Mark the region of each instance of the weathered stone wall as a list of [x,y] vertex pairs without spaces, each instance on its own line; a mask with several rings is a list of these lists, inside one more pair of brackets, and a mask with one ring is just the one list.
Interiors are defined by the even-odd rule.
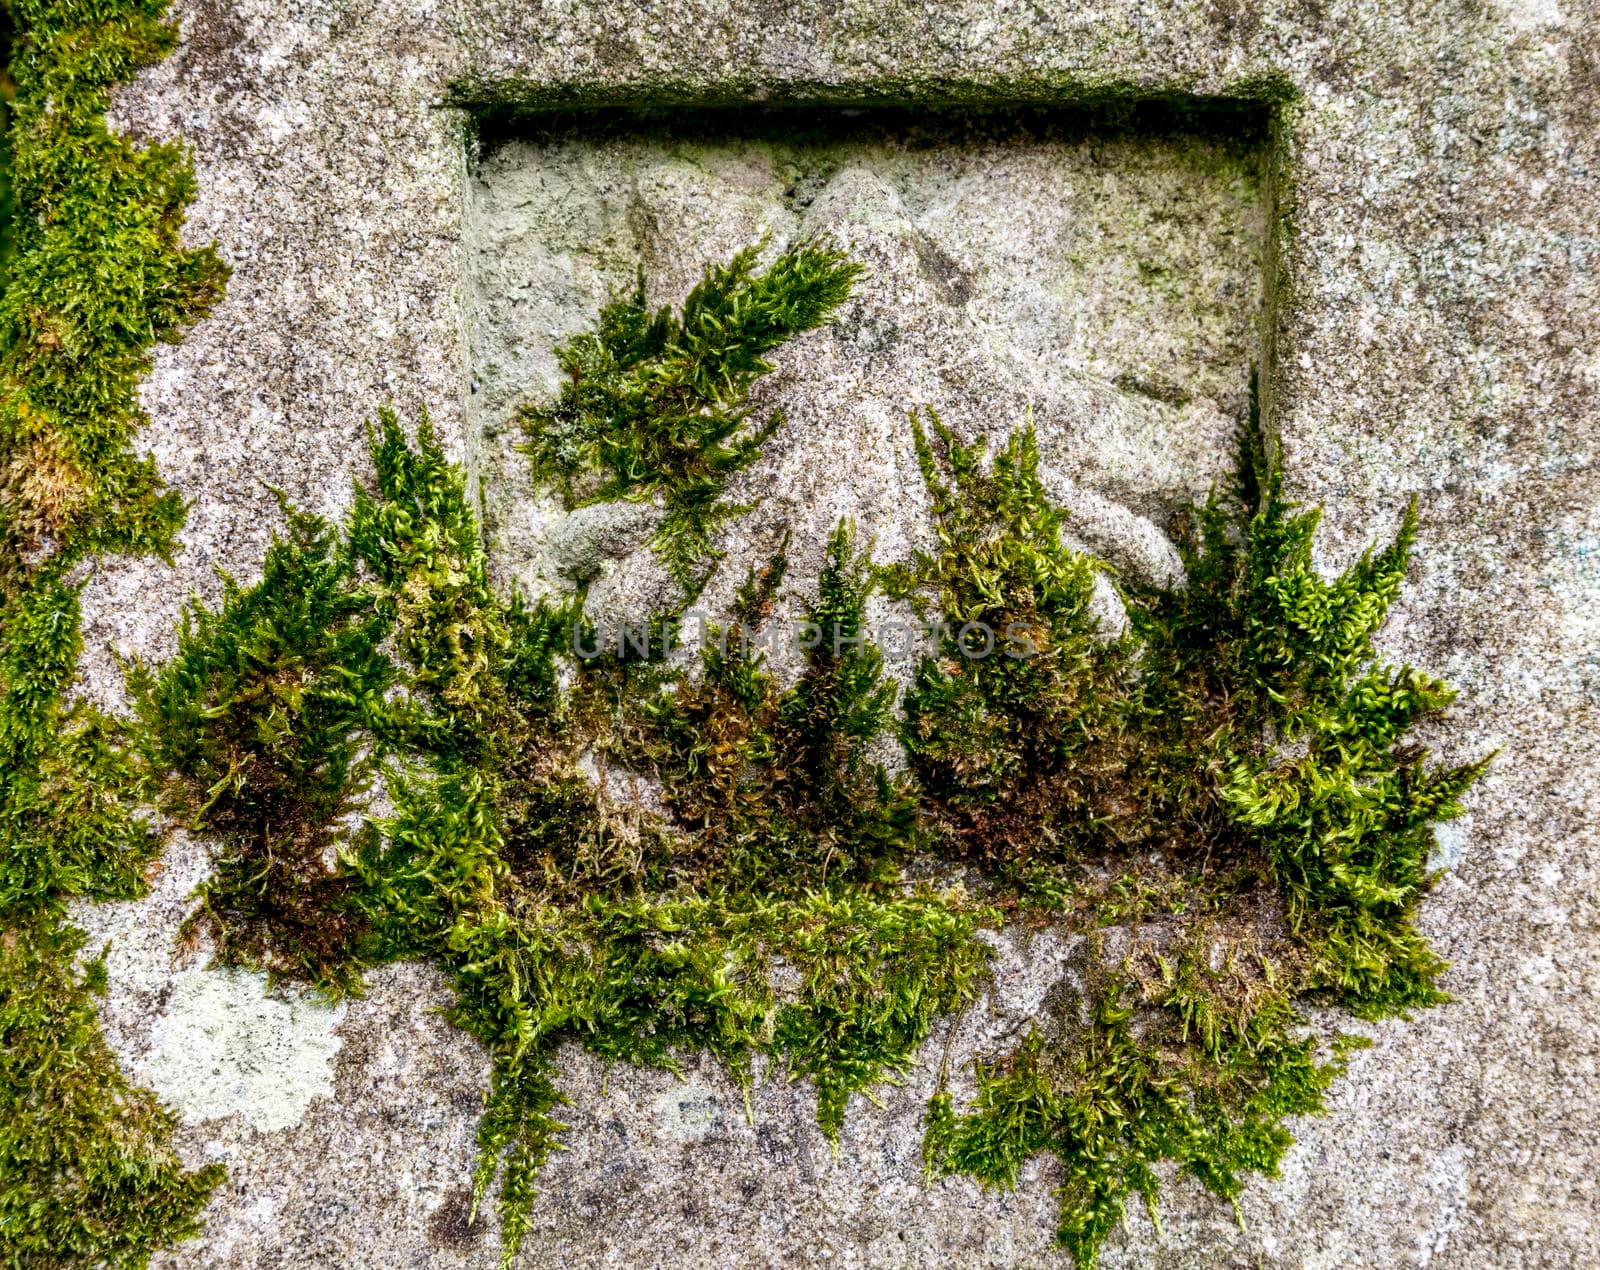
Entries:
[[[1331,1114],[1297,1126],[1298,1140],[1277,1183],[1254,1182],[1242,1200],[1243,1229],[1188,1183],[1173,1185],[1157,1235],[1141,1212],[1105,1250],[1106,1264],[1583,1265],[1600,1259],[1595,698],[1600,613],[1600,482],[1594,472],[1594,418],[1600,405],[1600,15],[1591,4],[1143,3],[1111,10],[1065,4],[178,3],[185,41],[120,98],[117,122],[140,135],[183,138],[195,151],[199,195],[187,230],[234,267],[226,301],[180,345],[158,355],[145,439],[167,478],[192,501],[183,552],[169,567],[101,563],[86,591],[85,691],[118,700],[112,647],[160,658],[185,595],[217,594],[214,568],[252,577],[279,514],[268,486],[337,514],[365,465],[363,422],[392,399],[405,412],[426,407],[457,455],[489,469],[485,405],[472,405],[484,273],[472,210],[483,207],[461,111],[443,107],[448,85],[470,79],[482,100],[853,98],[1055,102],[1092,89],[1222,93],[1278,76],[1295,90],[1271,142],[1275,205],[1260,248],[1267,298],[1265,399],[1297,493],[1327,506],[1320,549],[1332,567],[1422,498],[1421,539],[1407,597],[1384,635],[1398,657],[1444,674],[1464,690],[1441,742],[1457,758],[1500,745],[1502,756],[1446,836],[1448,875],[1424,907],[1424,929],[1452,962],[1453,1005],[1370,1029]],[[195,841],[170,852],[152,898],[81,913],[95,940],[111,939],[107,1030],[131,1070],[186,1117],[181,1144],[191,1160],[222,1159],[230,1168],[204,1235],[164,1256],[170,1265],[489,1265],[494,1224],[463,1222],[486,1056],[436,1014],[445,983],[423,968],[387,968],[339,1009],[263,1000],[260,982],[172,962],[173,937],[205,848]],[[923,1183],[919,1121],[931,1077],[917,1072],[883,1107],[853,1106],[837,1158],[816,1131],[802,1086],[764,1085],[747,1124],[737,1090],[707,1064],[682,1081],[565,1058],[571,1147],[546,1172],[523,1264],[1054,1265],[1049,1169],[1032,1166],[1012,1196]],[[1052,407],[1038,422],[1063,452],[1098,419],[1132,406],[1080,376],[1006,400],[956,394],[948,412],[994,408],[1007,427],[1023,395]],[[970,1021],[959,1048],[1022,1017],[1054,966],[1047,942],[1023,951],[1008,939],[991,1018]],[[1143,433],[1121,434],[1095,452],[1128,474],[1110,493],[1124,505],[1159,486],[1167,454],[1139,462]],[[657,281],[682,288],[690,251]]]

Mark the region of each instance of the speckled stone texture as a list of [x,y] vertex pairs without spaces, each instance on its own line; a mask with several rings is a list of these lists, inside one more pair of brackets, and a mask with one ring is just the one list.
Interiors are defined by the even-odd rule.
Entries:
[[[1596,706],[1600,650],[1600,487],[1594,457],[1600,366],[1600,14],[1591,0],[1418,4],[1202,0],[1112,5],[693,0],[667,5],[524,0],[177,0],[183,46],[120,95],[114,117],[133,133],[191,144],[200,184],[188,235],[217,242],[234,269],[226,301],[179,346],[162,350],[144,396],[154,421],[143,440],[193,506],[177,564],[103,562],[86,585],[85,691],[116,704],[114,647],[162,658],[186,593],[217,594],[216,566],[250,578],[279,519],[269,483],[316,512],[340,513],[365,462],[362,423],[387,398],[408,412],[424,406],[463,461],[487,454],[473,384],[472,169],[463,114],[440,106],[453,81],[570,98],[576,93],[733,99],[835,95],[1054,100],[1097,85],[1207,94],[1279,74],[1300,94],[1278,121],[1277,209],[1266,242],[1265,400],[1298,493],[1327,507],[1319,548],[1330,569],[1394,526],[1410,493],[1421,496],[1422,533],[1410,587],[1383,638],[1389,652],[1449,677],[1464,693],[1435,738],[1447,758],[1503,750],[1440,851],[1449,871],[1423,911],[1457,1004],[1375,1027],[1323,1118],[1301,1122],[1281,1182],[1253,1181],[1234,1216],[1186,1181],[1169,1187],[1160,1235],[1139,1211],[1103,1252],[1108,1266],[1573,1266],[1599,1263],[1600,876]],[[493,1222],[466,1225],[464,1201],[487,1058],[434,1012],[449,994],[430,970],[391,966],[340,1012],[300,1002],[273,1045],[240,1046],[271,1010],[241,1001],[238,983],[203,989],[170,950],[205,844],[180,843],[150,900],[83,911],[91,935],[112,939],[106,1029],[133,1072],[184,1109],[183,1152],[229,1165],[201,1238],[158,1258],[167,1267],[490,1266],[497,1253]],[[926,1068],[877,1106],[854,1105],[836,1158],[816,1131],[804,1086],[763,1085],[751,1126],[729,1081],[701,1064],[686,1079],[612,1071],[574,1053],[562,1059],[573,1131],[546,1173],[522,1265],[1054,1266],[1050,1168],[1034,1164],[1015,1195],[984,1194],[965,1179],[924,1184],[918,1154]],[[1017,1026],[1059,965],[1059,949],[1003,937],[995,1007],[969,1015],[951,1052],[972,1052]],[[1154,472],[1167,458],[1129,445],[1121,471]]]

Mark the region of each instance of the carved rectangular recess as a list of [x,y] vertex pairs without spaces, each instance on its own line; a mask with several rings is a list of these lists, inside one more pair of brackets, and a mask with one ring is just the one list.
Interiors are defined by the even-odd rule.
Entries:
[[975,110],[803,107],[685,110],[664,114],[611,109],[485,122],[474,156],[466,217],[470,408],[487,511],[503,566],[535,592],[556,584],[545,558],[559,510],[531,495],[516,443],[516,404],[557,391],[556,343],[592,323],[601,304],[643,270],[652,301],[678,304],[706,267],[751,242],[834,235],[870,270],[836,323],[778,350],[757,404],[782,406],[789,422],[732,493],[761,503],[750,526],[732,531],[725,590],[783,525],[793,531],[796,583],[815,575],[819,545],[839,516],[853,516],[885,559],[904,554],[926,531],[906,411],[932,405],[961,435],[1000,438],[1032,417],[1048,485],[1072,510],[1085,543],[1125,569],[1158,569],[1165,548],[1151,542],[1178,508],[1229,476],[1252,373],[1262,363],[1273,212],[1268,109],[1256,103],[1196,99],[1091,111],[996,107]]

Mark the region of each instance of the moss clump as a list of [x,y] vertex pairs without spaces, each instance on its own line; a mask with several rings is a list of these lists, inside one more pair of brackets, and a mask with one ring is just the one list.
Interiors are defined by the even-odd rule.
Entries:
[[967,1172],[986,1185],[1013,1187],[1026,1159],[1048,1151],[1064,1162],[1057,1240],[1081,1266],[1093,1266],[1105,1236],[1122,1220],[1128,1193],[1139,1193],[1156,1223],[1159,1181],[1152,1164],[1171,1159],[1211,1190],[1231,1200],[1242,1191],[1245,1170],[1273,1173],[1291,1139],[1282,1122],[1286,1116],[1321,1111],[1324,1091],[1341,1069],[1341,1061],[1317,1062],[1312,1039],[1294,1039],[1283,1003],[1255,1012],[1247,1029],[1201,1042],[1172,1016],[1156,1015],[1156,1027],[1136,1026],[1137,1009],[1113,992],[1098,996],[1091,1021],[1069,1040],[1033,1032],[1011,1053],[977,1070],[979,1093],[968,1111],[958,1115],[947,1092],[934,1096],[923,1153],[931,1173]]
[[[707,1048],[747,1081],[753,1055],[765,1052],[818,1081],[822,1127],[837,1134],[849,1095],[905,1066],[935,1020],[973,994],[985,952],[972,933],[992,916],[957,894],[901,884],[897,867],[921,841],[912,794],[867,755],[889,726],[892,701],[876,650],[854,641],[872,582],[845,529],[836,533],[812,618],[842,636],[815,649],[799,683],[782,689],[747,650],[709,651],[698,679],[649,660],[592,659],[561,675],[573,611],[501,599],[486,584],[483,552],[458,473],[448,466],[425,424],[413,449],[388,413],[373,437],[376,484],[359,492],[346,534],[296,514],[256,587],[228,587],[218,611],[193,610],[174,662],[130,673],[145,774],[173,811],[220,842],[197,916],[225,963],[266,966],[334,991],[351,986],[361,967],[399,957],[431,957],[455,979],[455,1020],[491,1048],[495,1073],[480,1134],[479,1196],[503,1167],[500,1198],[508,1257],[524,1233],[536,1170],[557,1142],[552,1053],[566,1039],[610,1058],[673,1068],[682,1048]],[[585,758],[603,765],[629,758],[658,796],[648,808],[586,774]],[[378,763],[387,774],[394,814],[352,832],[348,813]],[[800,978],[797,990],[780,995],[769,974],[776,957]],[[760,580],[752,580],[746,613],[760,608]]]
[[384,694],[394,675],[376,646],[386,629],[362,590],[350,587],[349,554],[313,519],[290,513],[290,537],[276,543],[266,557],[261,582],[246,592],[228,579],[219,611],[195,603],[186,614],[176,657],[158,681],[141,665],[132,666],[127,680],[140,717],[144,767],[165,777],[153,800],[197,828],[202,823],[222,846],[217,870],[201,887],[202,907],[226,961],[321,984],[345,974],[359,922],[351,907],[348,882],[333,867],[340,822],[360,809],[358,800],[374,777],[374,759],[364,731],[384,710]]
[[919,665],[905,704],[903,738],[944,842],[956,852],[1009,868],[1071,857],[1077,847],[1104,837],[1132,837],[1138,809],[1127,799],[1126,781],[1111,779],[1125,770],[1126,695],[1132,676],[1128,645],[1107,643],[1097,634],[1091,607],[1098,563],[1063,546],[1059,536],[1066,513],[1049,503],[1037,476],[1038,455],[1031,430],[1014,435],[985,470],[980,449],[965,446],[930,412],[931,436],[912,418],[917,452],[938,525],[941,550],[897,571],[898,588],[914,596],[925,590],[938,616],[942,647]]
[[[1132,1191],[1155,1203],[1154,1159],[1171,1159],[1223,1197],[1236,1197],[1244,1169],[1272,1173],[1290,1141],[1283,1117],[1316,1110],[1341,1060],[1318,1061],[1297,1001],[1321,998],[1370,1017],[1437,1002],[1439,963],[1413,925],[1436,821],[1450,817],[1484,763],[1438,768],[1401,737],[1419,716],[1451,700],[1437,680],[1377,658],[1371,640],[1399,590],[1416,521],[1409,508],[1394,542],[1327,582],[1310,565],[1316,515],[1290,506],[1255,419],[1242,431],[1241,480],[1179,527],[1188,585],[1174,590],[1123,589],[1131,633],[1106,643],[1089,626],[1090,563],[1059,546],[1059,516],[1043,498],[1030,434],[1014,435],[989,468],[935,419],[934,439],[916,434],[943,545],[901,578],[930,589],[949,629],[981,619],[1028,642],[1031,657],[964,657],[959,632],[921,666],[907,701],[905,742],[938,825],[954,848],[992,863],[998,884],[1039,919],[1062,921],[1086,936],[1081,992],[1018,1051],[978,1070],[979,1098],[960,1116],[941,1097],[930,1122],[929,1167],[1009,1185],[1022,1158],[1048,1149],[1066,1166],[1059,1239],[1086,1266]],[[1124,940],[1113,957],[1103,933],[1114,922]]]
[[81,972],[73,967],[84,937],[49,914],[9,918],[0,937],[0,1176],[0,1257],[11,1266],[144,1266],[152,1249],[198,1230],[197,1212],[224,1172],[217,1164],[187,1173],[168,1144],[172,1118],[148,1092],[129,1085],[99,1031],[92,995],[103,987],[104,963],[92,960]]
[[1325,581],[1310,563],[1318,512],[1296,509],[1283,495],[1281,474],[1255,426],[1246,430],[1241,482],[1231,498],[1215,498],[1195,515],[1181,542],[1190,583],[1182,593],[1150,596],[1139,606],[1137,625],[1151,658],[1144,694],[1147,714],[1161,721],[1159,751],[1169,772],[1206,758],[1208,809],[1245,840],[1281,897],[1287,927],[1304,953],[1304,989],[1321,993],[1365,1015],[1381,1015],[1441,1001],[1435,982],[1442,967],[1412,923],[1416,905],[1431,883],[1426,861],[1434,843],[1433,824],[1459,814],[1459,798],[1482,773],[1490,759],[1440,768],[1405,735],[1418,720],[1447,707],[1455,692],[1421,671],[1384,662],[1371,642],[1400,591],[1417,525],[1413,501],[1393,542],[1370,550],[1338,577]]
[[168,551],[183,508],[128,443],[143,420],[134,390],[155,342],[197,319],[219,294],[224,272],[212,251],[180,248],[177,238],[192,185],[188,160],[175,146],[137,147],[108,130],[103,118],[113,84],[167,52],[176,34],[151,0],[106,0],[95,5],[20,0],[8,7],[14,35],[8,118],[12,220],[0,317],[0,1123],[0,1260],[7,1264],[142,1265],[153,1248],[195,1230],[195,1214],[220,1175],[214,1168],[185,1174],[167,1144],[169,1120],[148,1094],[128,1086],[95,1029],[95,969],[73,969],[82,937],[64,922],[69,899],[137,896],[159,844],[132,797],[134,771],[120,725],[83,702],[63,703],[80,650],[77,584],[68,570],[95,551]]
[[758,270],[758,248],[742,250],[725,264],[710,268],[678,313],[647,308],[642,277],[634,293],[617,298],[602,310],[597,328],[559,347],[556,358],[569,380],[551,408],[529,407],[522,413],[535,480],[559,488],[569,507],[622,498],[660,498],[666,510],[653,544],[681,587],[692,599],[716,558],[710,535],[742,510],[722,498],[730,475],[753,463],[764,443],[782,423],[781,412],[752,426],[747,394],[755,380],[773,369],[764,356],[793,336],[823,323],[848,293],[860,268],[826,246],[800,243]]
[[700,679],[673,683],[674,691],[648,703],[616,757],[641,756],[678,822],[693,827],[702,851],[727,883],[800,893],[829,883],[873,889],[892,883],[921,837],[914,791],[903,777],[891,778],[868,754],[874,742],[892,727],[895,693],[882,677],[882,655],[862,634],[862,612],[873,587],[869,560],[855,547],[849,527],[841,523],[830,539],[817,599],[805,621],[816,636],[799,681],[784,690],[762,670],[760,656],[743,641],[714,641],[705,651]]
[[[1437,1001],[1437,962],[1413,927],[1433,822],[1450,816],[1481,765],[1437,769],[1402,739],[1411,722],[1449,699],[1432,679],[1376,660],[1370,640],[1399,588],[1414,524],[1331,582],[1309,566],[1315,516],[1288,505],[1255,419],[1246,422],[1239,484],[1194,511],[1181,532],[1187,587],[1122,590],[1130,631],[1111,641],[1096,631],[1090,603],[1107,567],[1062,546],[1063,513],[1044,496],[1031,432],[1013,435],[991,462],[933,415],[912,425],[939,532],[939,549],[884,571],[838,526],[808,614],[815,636],[796,682],[781,684],[748,639],[712,640],[691,672],[654,646],[583,657],[582,595],[532,605],[494,590],[463,484],[424,422],[413,445],[389,412],[371,437],[375,472],[343,529],[293,513],[256,586],[228,585],[219,609],[192,611],[173,663],[130,673],[145,786],[219,846],[198,916],[224,962],[260,965],[336,992],[356,986],[363,967],[407,956],[434,960],[455,983],[454,1020],[489,1047],[494,1070],[479,1139],[478,1197],[498,1177],[508,1259],[526,1234],[538,1168],[559,1142],[555,1049],[570,1040],[608,1059],[672,1068],[692,1048],[715,1054],[746,1085],[761,1053],[816,1082],[822,1131],[837,1135],[850,1097],[903,1069],[934,1026],[980,990],[988,952],[978,932],[1010,911],[1073,938],[1078,962],[1018,1048],[981,1061],[970,1106],[943,1090],[929,1108],[927,1167],[1009,1186],[1029,1156],[1053,1151],[1065,1166],[1059,1240],[1087,1266],[1132,1193],[1155,1205],[1158,1160],[1171,1160],[1222,1196],[1236,1198],[1248,1171],[1272,1172],[1289,1141],[1285,1117],[1316,1110],[1343,1060],[1309,1035],[1301,1003],[1320,998],[1370,1015]],[[852,273],[841,258],[808,245],[759,274],[749,253],[710,273],[686,315],[648,314],[637,296],[616,303],[564,354],[576,376],[552,411],[529,414],[535,472],[568,480],[574,499],[654,494],[719,509],[719,473],[752,460],[760,438],[734,443],[745,386],[778,336],[820,320]],[[883,578],[945,629],[898,709],[863,614]],[[759,635],[783,581],[782,555],[742,587],[731,617]],[[720,342],[682,336],[718,295]],[[721,509],[687,534],[702,568]],[[875,756],[898,735],[911,770],[891,774]],[[358,816],[369,783],[387,785],[386,814]],[[740,306],[797,316],[738,325]]]
[[19,30],[11,71],[17,87],[11,128],[13,196],[16,204],[11,275],[0,310],[0,532],[6,561],[75,558],[94,550],[167,551],[181,518],[181,501],[162,487],[151,460],[133,454],[128,442],[144,421],[134,387],[149,367],[151,345],[198,319],[220,296],[226,272],[211,248],[183,249],[177,239],[194,181],[187,157],[177,145],[136,146],[109,131],[102,119],[114,85],[171,50],[177,30],[161,18],[165,5],[124,0],[84,12],[81,5],[22,0],[12,6]]

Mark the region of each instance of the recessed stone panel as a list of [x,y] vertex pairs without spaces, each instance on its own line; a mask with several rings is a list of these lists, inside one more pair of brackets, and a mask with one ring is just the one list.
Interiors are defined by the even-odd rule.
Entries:
[[[907,411],[933,407],[961,434],[1002,437],[1031,417],[1039,433],[1047,482],[1074,512],[1073,530],[1098,553],[1139,574],[1169,574],[1174,560],[1160,533],[1170,514],[1228,476],[1260,344],[1268,202],[1260,135],[1246,116],[1191,131],[1165,121],[1126,127],[1047,115],[914,119],[898,114],[813,112],[776,115],[701,114],[678,126],[600,123],[493,138],[469,187],[468,238],[472,429],[481,437],[478,465],[507,570],[535,592],[561,585],[560,509],[532,494],[516,442],[516,405],[557,391],[556,343],[591,324],[606,297],[632,285],[641,262],[652,302],[678,304],[706,267],[748,244],[827,236],[843,242],[870,271],[833,326],[782,347],[757,402],[782,402],[788,422],[732,493],[760,508],[731,538],[729,561],[707,594],[712,602],[789,528],[797,590],[814,577],[821,542],[840,516],[854,517],[885,557],[902,554],[927,530]],[[637,606],[660,592],[640,558],[614,584]]]

